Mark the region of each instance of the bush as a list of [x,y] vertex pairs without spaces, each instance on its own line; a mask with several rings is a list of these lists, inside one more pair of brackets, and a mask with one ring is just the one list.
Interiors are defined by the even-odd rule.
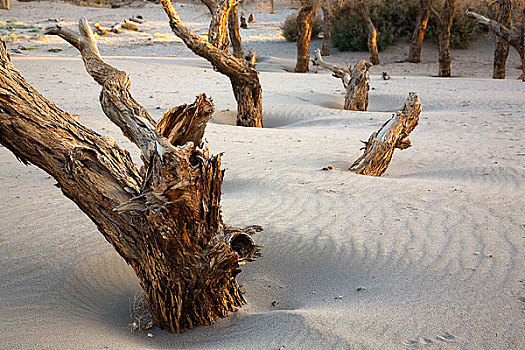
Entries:
[[[287,41],[291,42],[295,42],[297,39],[298,31],[297,24],[297,20],[298,12],[287,17],[284,22],[281,28],[283,35]],[[316,15],[313,22],[312,39],[317,38],[322,31],[323,25],[323,21],[320,16]]]
[[[377,44],[380,51],[398,41],[404,37],[410,40],[416,24],[419,1],[415,0],[373,0],[370,6],[370,16],[378,32],[377,39]],[[368,36],[354,6],[346,5],[334,13],[334,20],[332,30],[332,44],[341,51],[368,51]],[[467,17],[461,8],[457,13],[451,29],[451,48],[467,48],[469,44],[477,38],[481,29],[475,21]],[[432,14],[424,39],[438,42],[438,27],[437,22]]]

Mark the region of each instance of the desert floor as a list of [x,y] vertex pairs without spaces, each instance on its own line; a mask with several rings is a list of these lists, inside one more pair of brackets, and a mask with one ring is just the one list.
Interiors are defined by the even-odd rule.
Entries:
[[[81,16],[106,25],[140,13],[146,21],[143,32],[99,37],[100,51],[108,63],[131,74],[133,95],[158,120],[164,109],[192,101],[201,91],[215,98],[216,113],[206,130],[206,137],[213,153],[224,152],[223,165],[226,169],[222,202],[225,223],[241,227],[258,223],[265,228],[255,239],[265,245],[262,258],[245,266],[238,279],[245,287],[248,304],[229,317],[209,326],[174,335],[153,327],[151,339],[145,332],[130,332],[130,304],[141,291],[134,274],[83,213],[56,188],[52,178],[34,166],[25,167],[5,148],[0,146],[0,349],[281,349],[399,349],[404,348],[455,349],[519,349],[525,345],[525,83],[519,81],[519,55],[511,48],[506,80],[492,80],[493,38],[484,35],[468,50],[452,50],[452,78],[437,78],[437,47],[431,43],[424,46],[422,64],[394,63],[404,58],[409,48],[404,42],[381,53],[382,65],[372,67],[369,111],[360,112],[343,111],[343,85],[328,72],[314,67],[309,74],[292,74],[296,47],[281,37],[279,25],[294,10],[280,3],[273,16],[265,8],[244,8],[244,13],[255,12],[256,23],[241,32],[245,45],[258,53],[264,108],[264,129],[234,127],[236,104],[228,79],[213,70],[208,62],[192,54],[169,30],[167,19],[159,5],[138,2],[119,9],[77,7],[60,2],[12,2],[12,11],[0,11],[0,20],[13,19],[40,27],[51,25],[56,17],[72,28]],[[87,75],[77,51],[56,37],[32,37],[8,45],[13,63],[40,92],[99,133],[113,137],[137,159],[138,152],[104,116],[98,104],[99,86]],[[388,171],[380,178],[357,175],[345,169],[361,154],[361,143],[401,107],[409,91],[417,91],[423,104],[420,123],[411,136],[413,147],[395,153]],[[203,5],[176,4],[182,20],[200,34],[206,33],[210,17]],[[335,52],[325,60],[339,65],[367,58],[367,53]],[[387,71],[392,78],[384,82],[380,72]],[[330,163],[334,171],[320,170]],[[58,53],[49,52],[48,48],[62,48]],[[312,51],[322,43],[313,40]],[[11,52],[21,46],[32,49]]]

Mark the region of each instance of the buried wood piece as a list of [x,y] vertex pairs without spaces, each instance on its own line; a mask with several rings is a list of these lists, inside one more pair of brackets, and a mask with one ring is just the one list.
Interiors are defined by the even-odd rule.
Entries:
[[469,9],[466,10],[466,15],[476,20],[480,24],[486,26],[489,30],[491,32],[497,36],[507,41],[510,45],[514,47],[520,56],[522,65],[522,75],[518,78],[525,82],[525,8],[524,8],[521,22],[508,27],[474,12]]
[[359,174],[374,176],[380,176],[387,170],[395,148],[405,149],[411,146],[411,142],[408,138],[409,135],[417,125],[422,106],[417,93],[411,92],[406,100],[405,104],[402,109],[398,112],[376,132],[373,133],[365,144],[365,150],[362,156],[357,159],[349,169]]
[[[240,264],[258,258],[259,248],[250,236],[256,228],[234,229],[223,224],[220,212],[220,198],[224,171],[220,167],[220,156],[211,156],[207,147],[201,149],[191,142],[177,148],[157,132],[154,122],[143,107],[130,96],[130,80],[127,74],[105,63],[100,56],[86,19],[82,19],[79,24],[80,34],[58,26],[48,28],[45,32],[62,37],[80,51],[86,70],[102,87],[100,102],[105,113],[141,151],[144,162],[143,172],[138,171],[128,152],[120,149],[114,140],[100,135],[78,123],[73,117],[46,99],[27,83],[10,62],[4,43],[0,40],[0,142],[26,164],[33,163],[54,177],[65,196],[74,201],[83,212],[87,214],[107,240],[134,270],[143,289],[147,307],[156,325],[171,332],[179,332],[202,325],[209,325],[220,317],[224,317],[245,303],[240,287],[236,280]],[[189,129],[176,139],[198,140],[197,131],[202,130],[201,124],[189,122]],[[209,100],[205,104],[208,111],[212,104]],[[207,100],[202,94],[198,99]]]
[[[222,50],[209,42],[201,38],[186,27],[182,22],[172,5],[170,0],[161,0],[161,3],[169,19],[172,30],[178,37],[182,39],[188,48],[198,55],[206,59],[213,65],[214,69],[229,77],[237,103],[237,125],[241,126],[258,127],[263,127],[262,114],[262,91],[259,80],[258,72],[253,64],[241,58],[236,57],[226,50]],[[226,12],[213,15],[215,16],[229,16]],[[227,1],[233,3],[233,0],[220,0],[223,2]],[[231,6],[226,8],[231,10]],[[212,19],[214,22],[218,19]],[[217,8],[224,8],[220,6]]]
[[314,53],[314,59],[312,60],[312,64],[320,66],[333,72],[333,76],[341,79],[346,90],[344,108],[345,110],[362,111],[366,111],[368,104],[369,80],[369,66],[367,62],[363,60],[357,63],[352,70],[341,68],[326,62],[322,59],[321,52],[318,48]]

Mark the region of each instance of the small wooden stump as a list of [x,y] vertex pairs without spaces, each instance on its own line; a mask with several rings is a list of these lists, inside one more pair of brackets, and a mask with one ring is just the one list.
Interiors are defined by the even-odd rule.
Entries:
[[395,148],[406,149],[412,145],[408,137],[412,130],[417,126],[422,107],[420,100],[416,93],[411,92],[406,100],[405,104],[402,109],[398,112],[376,132],[371,135],[366,143],[364,154],[355,161],[349,169],[359,174],[374,176],[381,176],[387,169],[392,157]]
[[341,79],[346,91],[344,107],[345,110],[362,111],[366,111],[368,104],[369,78],[369,68],[370,66],[364,59],[356,64],[353,69],[344,69],[328,63],[323,60],[319,49],[316,48],[312,62],[315,66],[320,66],[333,72],[333,76]]

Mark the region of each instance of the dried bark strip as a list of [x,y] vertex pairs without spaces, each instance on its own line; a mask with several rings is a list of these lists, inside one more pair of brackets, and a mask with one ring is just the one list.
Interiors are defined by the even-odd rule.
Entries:
[[[77,204],[90,218],[104,236],[134,270],[144,291],[145,300],[152,318],[157,325],[171,332],[181,332],[187,329],[209,324],[245,303],[235,277],[239,272],[239,265],[258,256],[258,249],[248,233],[253,233],[254,227],[244,231],[223,225],[220,213],[220,200],[223,172],[220,168],[220,156],[210,156],[207,148],[201,149],[190,143],[176,148],[157,132],[154,121],[129,93],[130,83],[128,75],[104,63],[100,56],[86,19],[82,19],[79,25],[81,35],[58,26],[48,29],[48,33],[61,36],[80,51],[87,71],[102,87],[100,102],[105,113],[141,151],[145,166],[140,175],[127,152],[120,149],[114,140],[99,135],[75,121],[72,117],[47,100],[28,84],[11,64],[3,42],[0,46],[0,142],[25,163],[33,163],[54,177],[63,193]],[[183,134],[176,140],[187,138],[196,139],[202,126],[198,123],[189,122],[188,136]],[[207,107],[212,102],[201,96]],[[203,114],[210,113],[209,108]]]
[[302,6],[297,17],[297,25],[298,29],[297,40],[297,59],[294,71],[300,73],[308,72],[308,67],[310,58],[309,54],[309,50],[314,19],[316,10],[313,4],[308,1],[302,5]]
[[374,65],[380,64],[378,53],[377,40],[377,31],[370,17],[370,12],[369,7],[365,4],[364,0],[356,0],[357,11],[363,23],[368,34],[368,44],[370,56],[370,63]]
[[385,172],[389,165],[395,148],[405,149],[411,146],[411,142],[408,138],[409,135],[417,125],[422,106],[416,93],[411,92],[408,97],[403,108],[398,112],[376,132],[371,135],[366,143],[365,152],[352,165],[349,170],[353,171],[359,174],[374,176],[380,176]]
[[416,27],[413,33],[411,42],[407,61],[414,63],[420,63],[420,61],[422,46],[431,11],[432,0],[419,0],[419,9],[417,17]]
[[[479,23],[487,27],[492,33],[505,40],[519,52],[522,64],[522,73],[519,79],[525,82],[525,18],[519,23],[510,27],[510,28],[469,10],[466,11],[467,16],[475,19]],[[525,17],[525,9],[522,10]]]
[[[191,49],[194,53],[208,60],[216,70],[230,78],[232,86],[237,103],[237,125],[255,127],[263,127],[262,114],[262,91],[259,80],[258,73],[254,65],[229,53],[214,46],[201,38],[184,26],[177,13],[173,7],[170,0],[161,0],[162,5],[170,21],[170,25],[174,33],[185,42],[186,46]],[[221,0],[231,2],[234,0]]]
[[320,66],[333,72],[333,76],[341,79],[346,90],[344,108],[345,110],[362,111],[366,111],[368,104],[369,80],[369,65],[363,60],[357,63],[352,70],[341,68],[323,61],[320,50],[318,48],[315,52],[315,57],[312,61],[313,64]]

